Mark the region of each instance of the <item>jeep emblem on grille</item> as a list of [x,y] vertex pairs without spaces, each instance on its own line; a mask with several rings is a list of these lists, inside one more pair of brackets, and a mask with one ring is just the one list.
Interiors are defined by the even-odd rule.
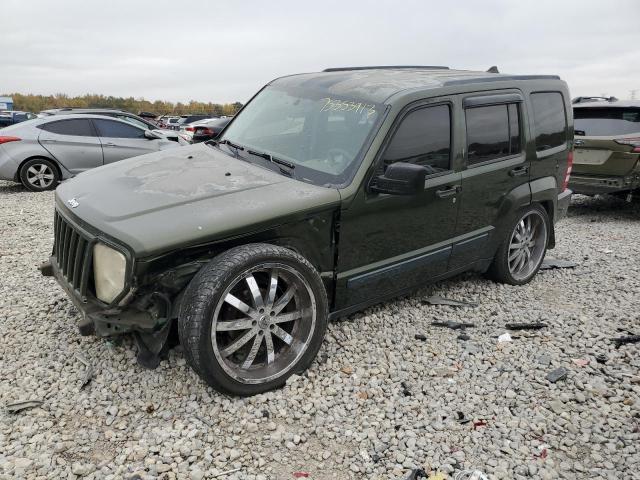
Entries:
[[75,208],[79,206],[79,203],[76,198],[73,198],[67,201],[68,205],[72,208]]

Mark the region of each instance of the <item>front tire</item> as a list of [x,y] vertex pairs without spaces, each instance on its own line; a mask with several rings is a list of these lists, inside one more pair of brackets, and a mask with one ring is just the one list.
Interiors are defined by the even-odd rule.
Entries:
[[19,177],[24,187],[31,191],[37,192],[55,189],[60,180],[60,174],[56,165],[50,160],[42,158],[35,158],[24,163],[20,169]]
[[538,271],[546,253],[550,232],[550,222],[546,210],[538,204],[532,204],[520,210],[515,219],[505,233],[503,241],[498,249],[488,273],[491,278],[499,282],[514,285],[522,285],[531,281]]
[[327,326],[328,306],[325,289],[318,273],[305,258],[286,248],[265,244],[250,244],[234,248],[216,257],[201,269],[188,286],[181,304],[178,322],[180,339],[187,361],[205,382],[222,393],[244,396],[257,394],[282,386],[288,377],[295,373],[301,373],[309,367],[321,346]]

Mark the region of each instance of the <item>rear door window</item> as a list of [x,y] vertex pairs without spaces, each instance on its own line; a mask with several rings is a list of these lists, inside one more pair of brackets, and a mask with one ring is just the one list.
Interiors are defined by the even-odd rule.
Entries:
[[632,134],[636,134],[640,133],[640,108],[600,107],[592,108],[574,108],[574,114],[575,134],[583,136],[611,136]]
[[64,120],[47,123],[39,126],[42,130],[61,135],[76,136],[84,136],[91,137],[95,136],[90,123],[87,119],[71,119],[67,120]]
[[405,116],[395,133],[384,155],[384,166],[397,162],[404,162],[427,166],[431,167],[436,173],[450,170],[451,134],[451,119],[450,108],[447,104],[420,108],[411,112]]
[[113,138],[145,138],[144,131],[137,127],[120,122],[104,119],[93,119],[93,121],[100,137]]
[[537,92],[530,95],[533,110],[536,151],[541,152],[566,144],[567,138],[567,123],[563,97],[560,92]]
[[473,165],[517,154],[521,152],[520,137],[519,110],[517,103],[467,108],[465,112],[466,118],[467,140],[467,165]]

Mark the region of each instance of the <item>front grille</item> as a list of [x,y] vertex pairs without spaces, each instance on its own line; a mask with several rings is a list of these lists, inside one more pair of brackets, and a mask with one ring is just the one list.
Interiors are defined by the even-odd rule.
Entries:
[[83,298],[86,294],[88,284],[90,280],[91,262],[92,258],[91,249],[91,239],[77,229],[56,211],[54,223],[54,240],[53,257],[59,272],[64,278],[72,289],[77,291]]

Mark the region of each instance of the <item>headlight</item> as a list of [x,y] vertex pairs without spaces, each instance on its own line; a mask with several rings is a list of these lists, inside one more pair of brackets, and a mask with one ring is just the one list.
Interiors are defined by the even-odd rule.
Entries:
[[94,245],[93,254],[94,281],[96,289],[96,294],[97,298],[107,303],[111,303],[124,289],[126,268],[126,259],[123,254],[101,243],[98,243]]

